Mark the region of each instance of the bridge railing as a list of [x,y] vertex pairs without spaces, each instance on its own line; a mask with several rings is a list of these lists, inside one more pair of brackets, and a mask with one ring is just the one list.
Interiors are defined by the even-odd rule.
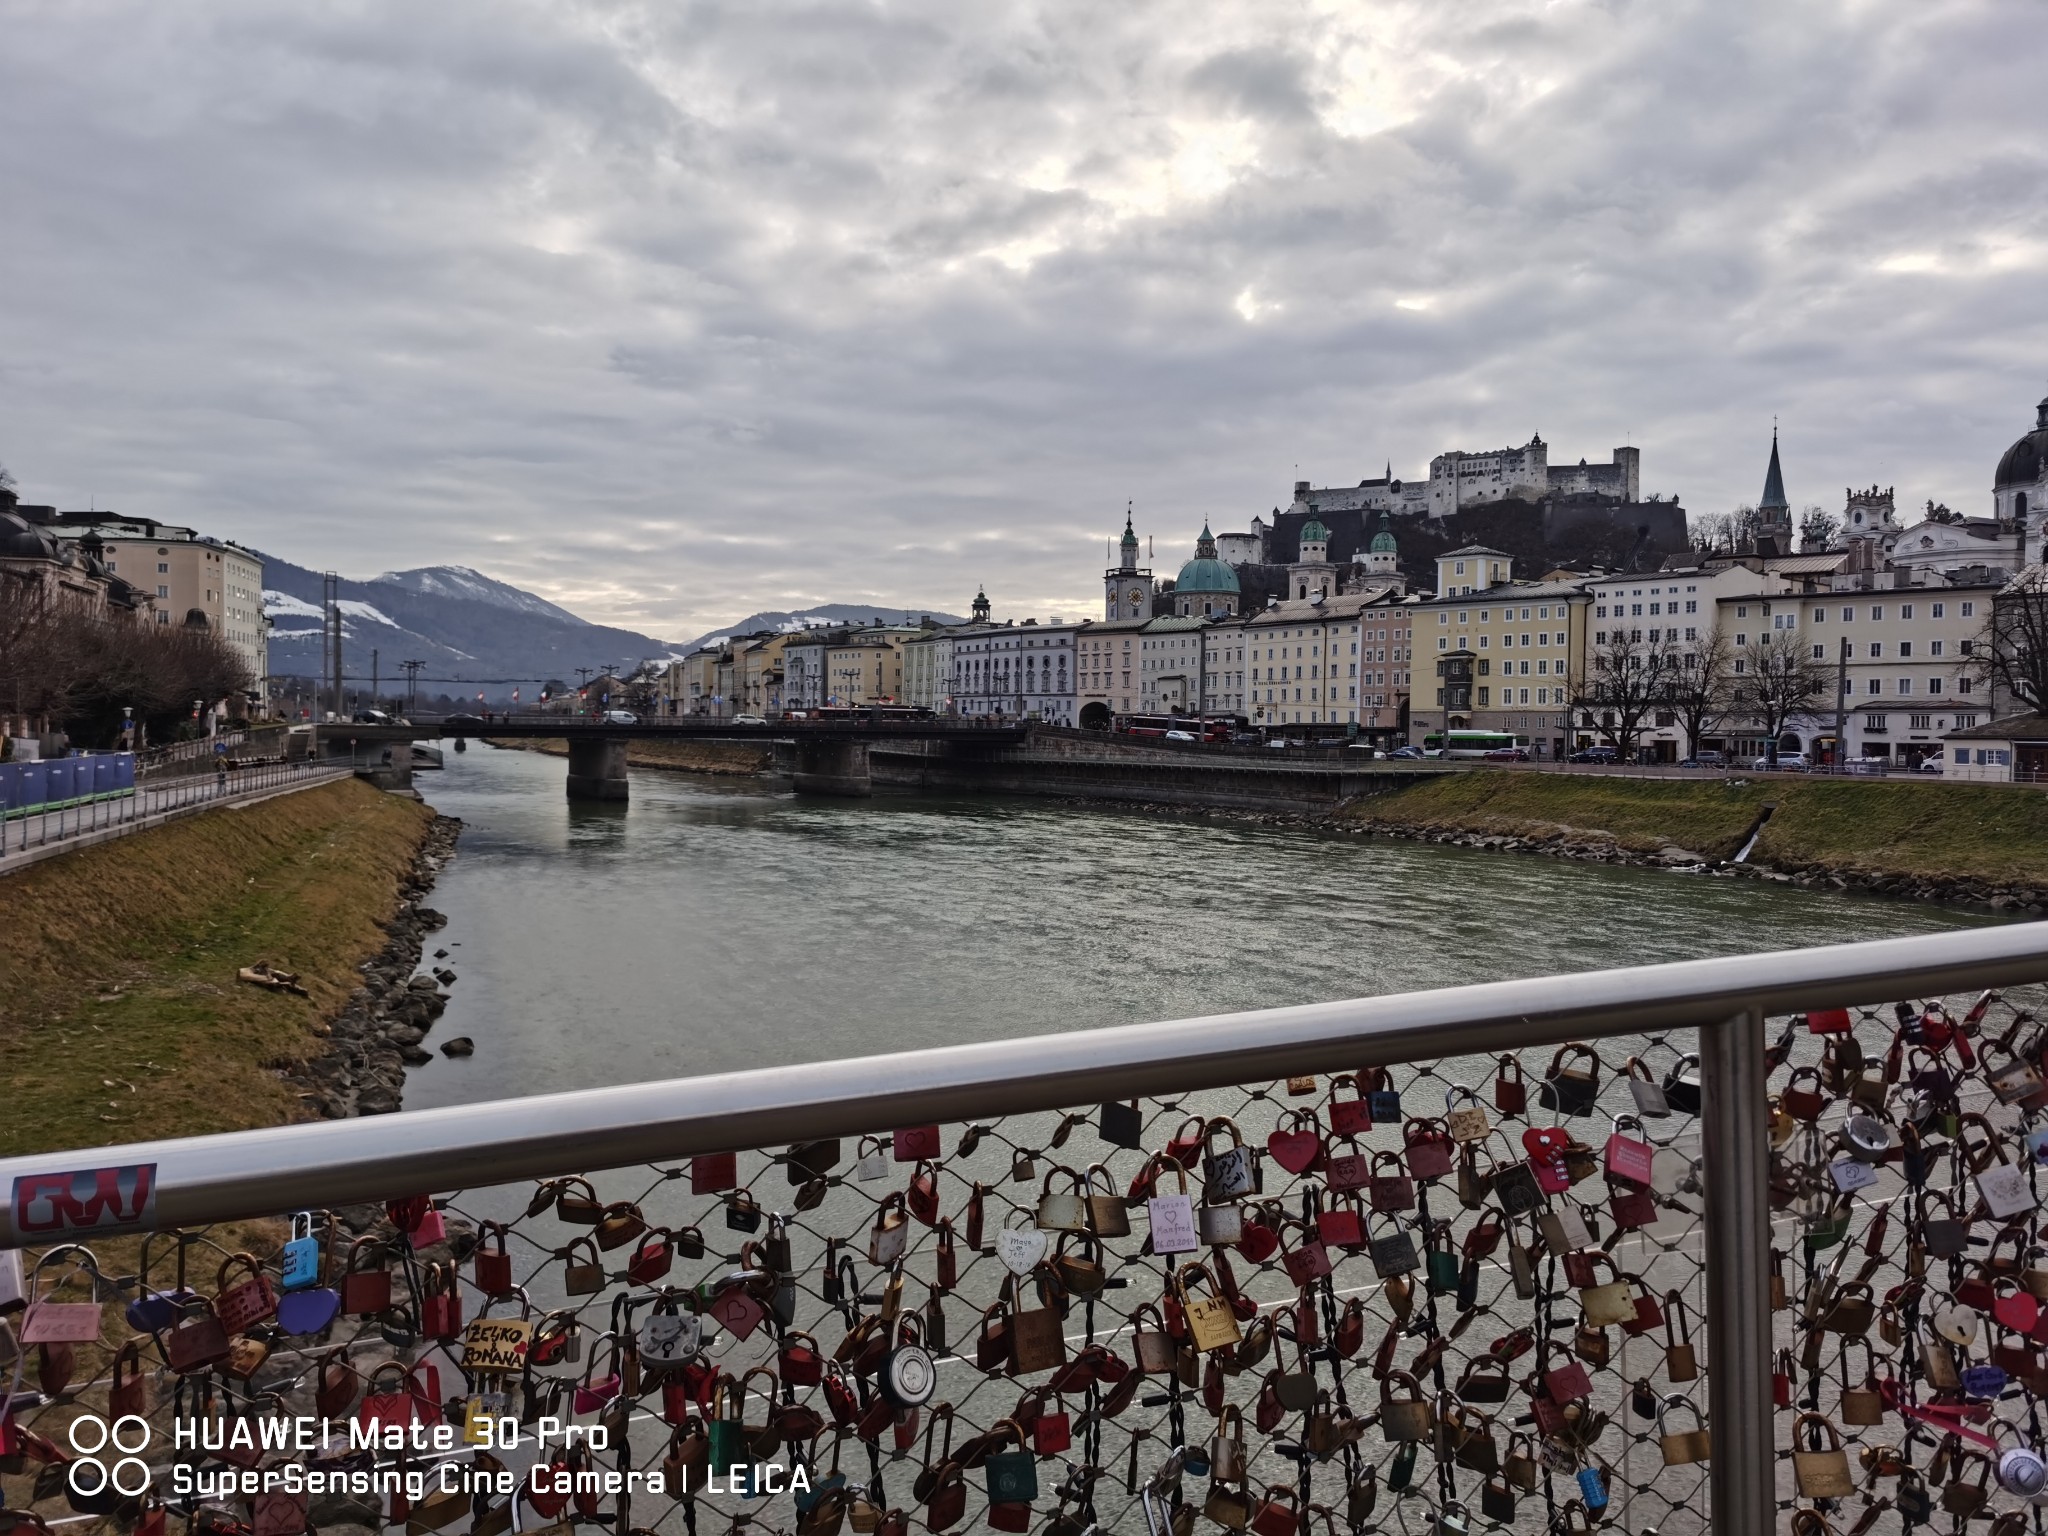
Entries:
[[[447,1444],[395,1454],[335,1445],[238,1456],[282,1480],[296,1463],[385,1482],[353,1515],[332,1495],[198,1498],[279,1533],[347,1518],[482,1535],[599,1516],[627,1529],[907,1530],[1338,1531],[1777,1530],[1796,1502],[1801,1530],[1895,1530],[1919,1502],[2024,1527],[2036,1394],[2048,1389],[2025,1310],[2048,1295],[2035,1244],[2039,1031],[2016,988],[2048,979],[2048,933],[2021,926],[1575,975],[625,1086],[348,1121],[13,1159],[0,1172],[13,1197],[0,1243],[24,1244],[32,1294],[104,1302],[104,1346],[22,1350],[13,1465],[0,1459],[0,1494],[62,1520],[105,1508],[69,1451],[71,1422],[125,1407],[159,1436],[123,1475],[166,1495],[222,1468],[202,1447],[242,1418],[448,1424]],[[290,1218],[297,1245],[266,1259],[260,1217]],[[161,1451],[178,1414],[213,1427]],[[512,1487],[475,1474],[483,1437]],[[165,1235],[116,1256],[121,1224]]]

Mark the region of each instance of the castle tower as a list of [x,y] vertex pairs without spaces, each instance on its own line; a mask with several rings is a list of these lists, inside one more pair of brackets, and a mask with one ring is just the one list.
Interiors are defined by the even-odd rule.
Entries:
[[973,622],[978,625],[987,625],[990,621],[991,608],[984,589],[978,587],[977,595],[973,601],[971,608]]
[[1154,584],[1150,568],[1139,568],[1139,540],[1135,533],[1131,512],[1128,503],[1126,525],[1119,547],[1119,564],[1105,571],[1105,619],[1109,620],[1150,618]]

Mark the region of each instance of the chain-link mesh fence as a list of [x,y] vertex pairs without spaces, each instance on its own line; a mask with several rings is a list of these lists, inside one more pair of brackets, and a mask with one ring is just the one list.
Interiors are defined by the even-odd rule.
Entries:
[[[1709,1529],[1707,1383],[1712,1332],[1703,1288],[1699,1081],[1691,1031],[1677,1031],[812,1143],[333,1212],[279,1213],[276,1222],[22,1255],[24,1296],[0,1342],[15,1406],[0,1439],[0,1505],[59,1523],[250,1525],[260,1535],[391,1523],[479,1535],[597,1521],[625,1532],[916,1530],[1407,1532]],[[2037,1026],[2013,1004],[1987,996],[1772,1021],[1779,1495],[1787,1529],[1882,1531],[1992,1517],[2028,1531],[2048,1327],[2048,1260],[2037,1238],[2031,1129],[2042,1101]],[[286,1467],[310,1491],[235,1492],[242,1476]]]

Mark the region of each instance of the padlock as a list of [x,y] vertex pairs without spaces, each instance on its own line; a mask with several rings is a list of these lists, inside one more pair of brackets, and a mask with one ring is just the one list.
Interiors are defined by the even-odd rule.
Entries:
[[1582,1116],[1590,1113],[1599,1094],[1599,1059],[1590,1046],[1575,1041],[1559,1047],[1539,1088],[1539,1101],[1543,1107],[1568,1116]]
[[1396,1222],[1385,1236],[1375,1234],[1368,1223],[1368,1247],[1376,1275],[1383,1280],[1410,1273],[1418,1267],[1419,1262],[1412,1236],[1405,1227]]
[[290,1218],[289,1237],[282,1249],[280,1257],[281,1285],[286,1292],[316,1286],[320,1280],[321,1258],[321,1244],[315,1233],[312,1212],[299,1212]]
[[1627,1129],[1641,1130],[1640,1122],[1632,1116],[1623,1115],[1614,1117],[1612,1131],[1605,1147],[1605,1168],[1609,1177],[1647,1188],[1651,1185],[1654,1150],[1649,1141],[1627,1135]]
[[1286,1113],[1267,1141],[1267,1151],[1281,1167],[1296,1175],[1306,1174],[1321,1167],[1325,1159],[1325,1147],[1313,1111],[1293,1110]]
[[[1214,1278],[1203,1265],[1191,1264],[1182,1267],[1173,1277],[1172,1290],[1181,1307],[1194,1348],[1205,1353],[1236,1346],[1243,1339],[1237,1317],[1227,1298],[1216,1291]],[[1197,1280],[1203,1282],[1207,1294],[1191,1295],[1188,1288]]]
[[[1039,1229],[1066,1232],[1085,1231],[1088,1226],[1088,1208],[1086,1200],[1086,1182],[1083,1175],[1063,1165],[1055,1165],[1046,1172],[1035,1214],[1035,1223]],[[1054,1179],[1063,1179],[1072,1187],[1062,1190],[1053,1189]]]
[[1128,1210],[1123,1198],[1115,1192],[1114,1181],[1106,1165],[1101,1162],[1089,1166],[1084,1177],[1088,1228],[1101,1238],[1125,1237],[1131,1232]]
[[1695,1116],[1699,1114],[1702,1102],[1702,1091],[1698,1055],[1689,1053],[1680,1056],[1663,1080],[1662,1086],[1668,1105],[1677,1112]]
[[1638,1057],[1630,1056],[1626,1061],[1625,1074],[1637,1114],[1645,1118],[1667,1118],[1671,1112],[1671,1106],[1663,1088],[1652,1075],[1649,1068]]
[[1503,1115],[1520,1116],[1525,1113],[1527,1104],[1526,1085],[1518,1059],[1511,1055],[1503,1054],[1497,1058],[1497,1069],[1493,1086],[1493,1097],[1496,1110]]
[[1491,1133],[1491,1124],[1476,1092],[1468,1087],[1454,1086],[1446,1090],[1446,1111],[1443,1123],[1452,1140],[1461,1145],[1482,1141]]
[[1419,1181],[1428,1181],[1451,1173],[1456,1161],[1455,1144],[1442,1121],[1427,1118],[1410,1120],[1403,1127],[1404,1158],[1410,1174]]
[[[1382,1434],[1389,1443],[1415,1443],[1430,1438],[1435,1422],[1434,1412],[1414,1374],[1396,1370],[1382,1382],[1380,1414]],[[1397,1387],[1403,1395],[1395,1396]]]
[[[1792,1427],[1793,1459],[1798,1496],[1808,1498],[1846,1498],[1854,1492],[1854,1481],[1839,1431],[1829,1419],[1816,1412],[1802,1412],[1794,1419]],[[1806,1449],[1800,1449],[1802,1429],[1809,1431]],[[1813,1446],[1816,1438],[1825,1438],[1825,1446]]]
[[2018,1427],[2009,1423],[1996,1427],[1994,1433],[2013,1442],[2001,1449],[1995,1467],[1995,1476],[2000,1487],[2009,1493],[2033,1501],[2048,1491],[2048,1462],[2031,1446],[2020,1439]]
[[[1227,1117],[1215,1117],[1205,1123],[1203,1133],[1204,1194],[1209,1203],[1234,1200],[1258,1193],[1258,1171],[1252,1150],[1244,1144],[1241,1132],[1233,1120]],[[1220,1150],[1213,1149],[1214,1137],[1227,1130],[1231,1145]]]

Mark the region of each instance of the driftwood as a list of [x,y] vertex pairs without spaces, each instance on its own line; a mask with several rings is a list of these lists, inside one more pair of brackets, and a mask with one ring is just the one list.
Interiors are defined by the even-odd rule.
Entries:
[[237,973],[239,980],[272,990],[286,992],[296,996],[305,997],[309,995],[306,990],[299,982],[298,974],[275,968],[267,961],[260,961],[252,965],[240,968]]

